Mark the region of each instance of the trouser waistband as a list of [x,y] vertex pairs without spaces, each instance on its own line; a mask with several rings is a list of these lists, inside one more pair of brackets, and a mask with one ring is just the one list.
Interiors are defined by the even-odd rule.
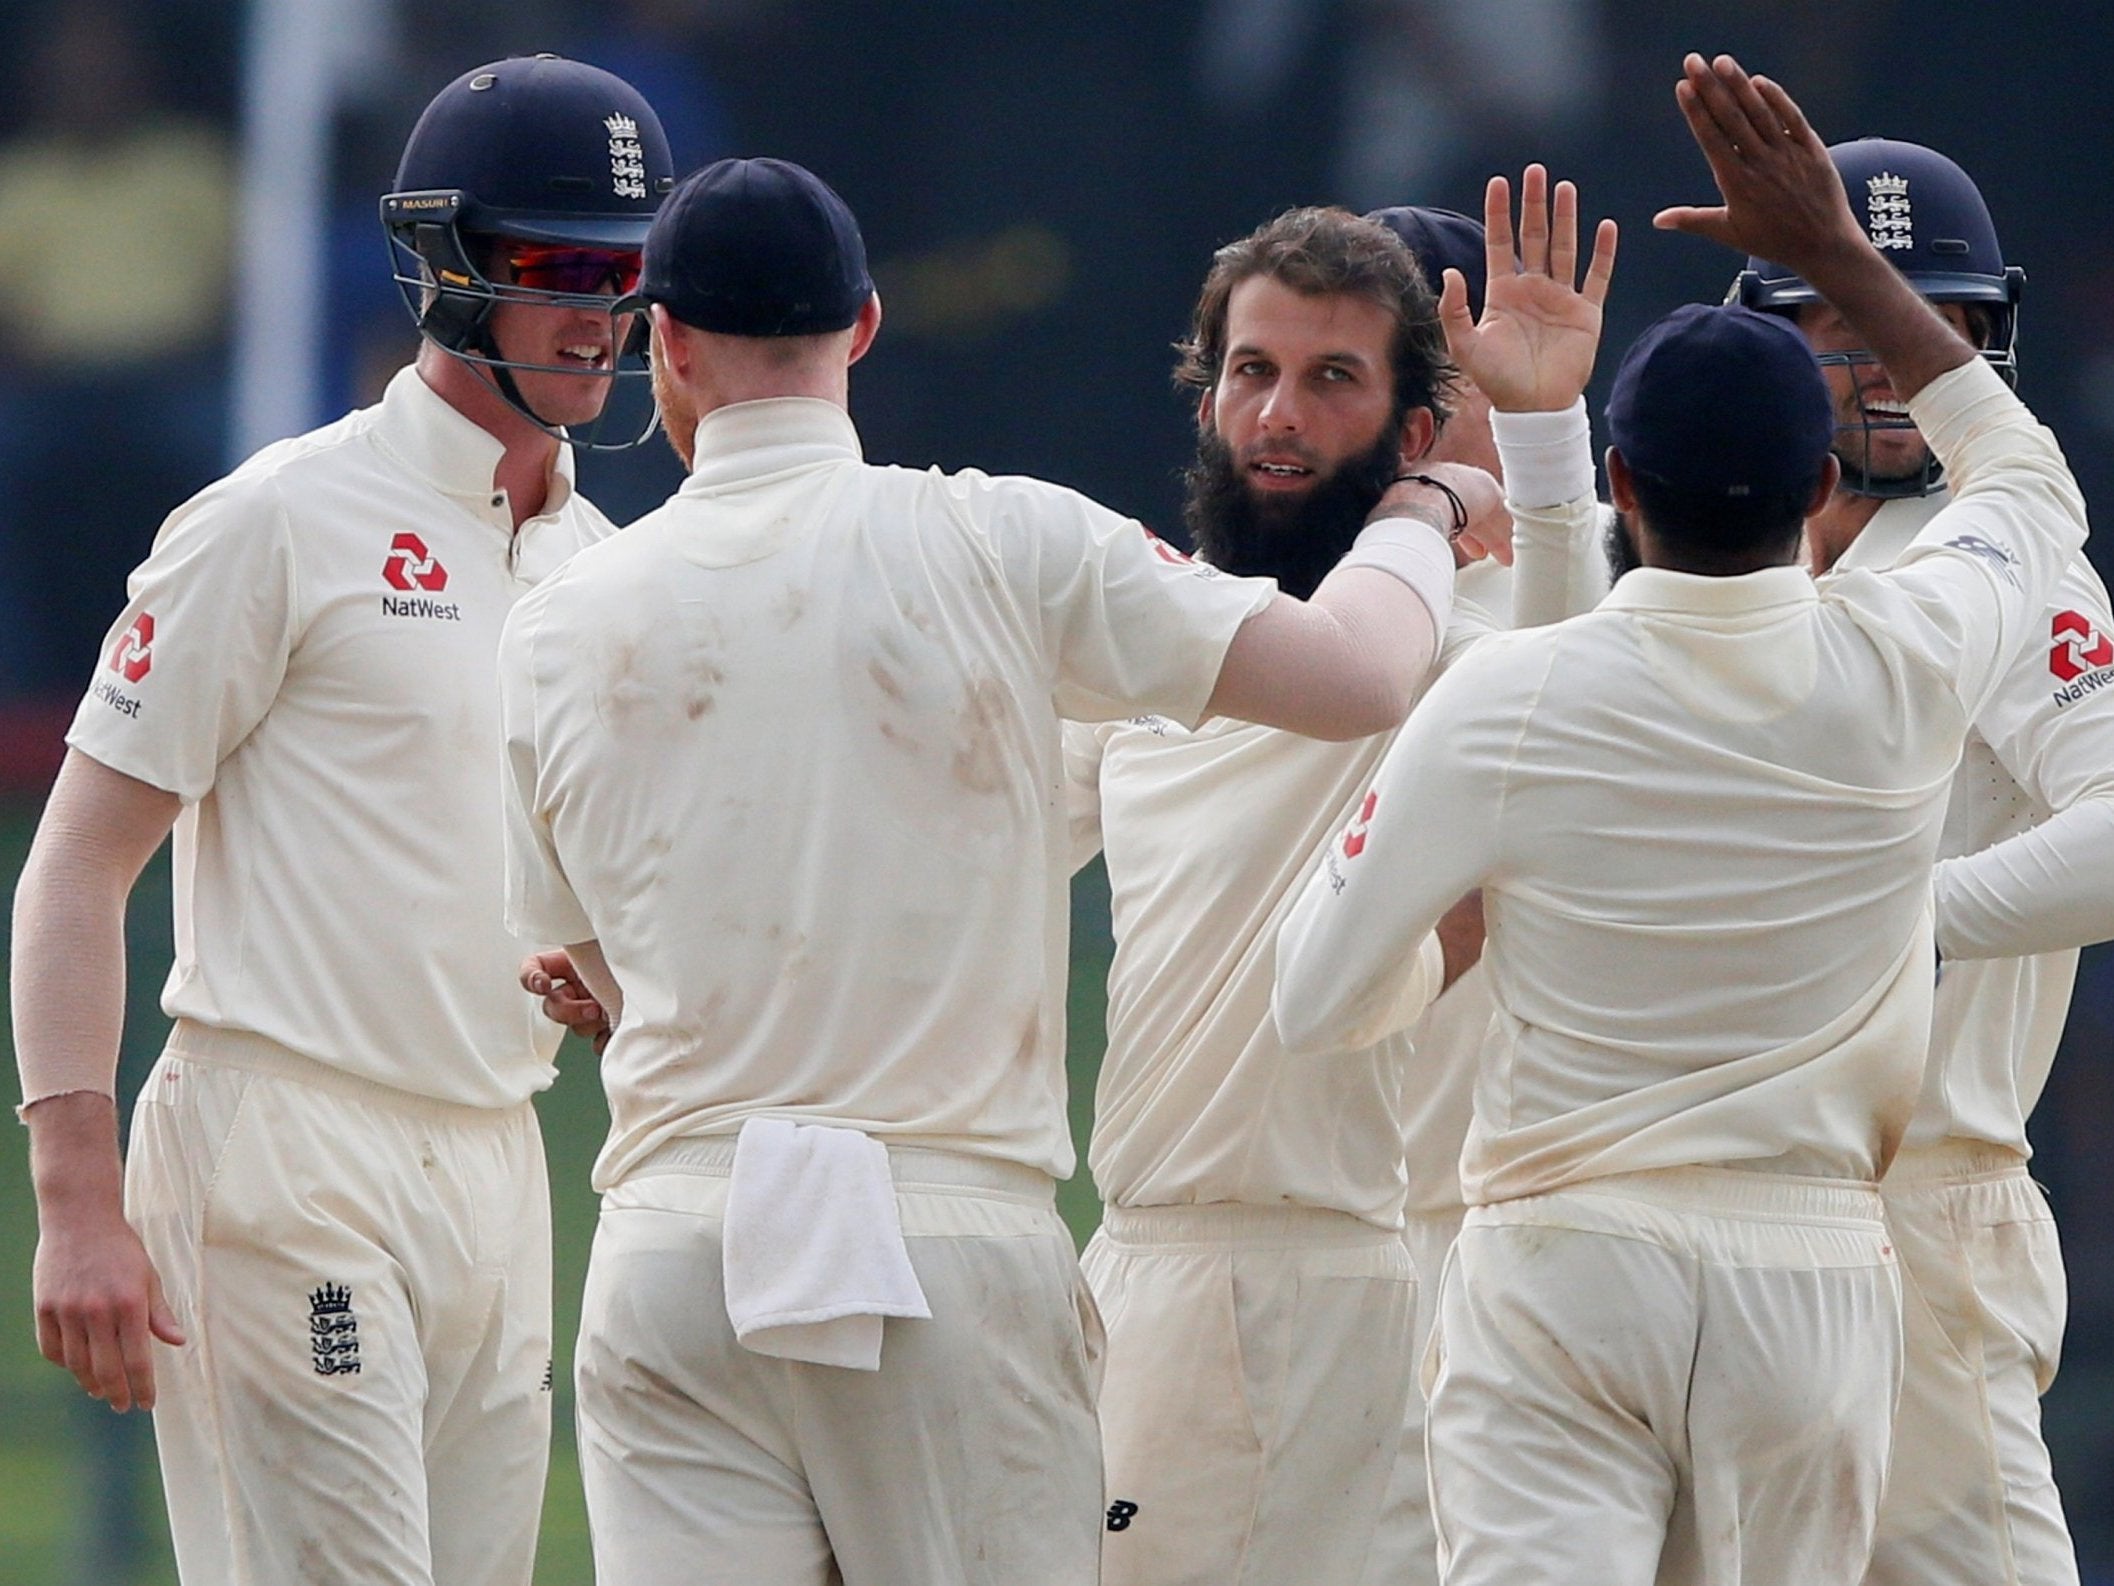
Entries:
[[1536,1202],[1578,1198],[1603,1198],[1635,1201],[1681,1213],[1805,1223],[1870,1223],[1883,1219],[1883,1207],[1876,1185],[1860,1181],[1816,1178],[1706,1166],[1689,1166],[1606,1176],[1568,1185],[1537,1195],[1469,1208],[1468,1222],[1527,1220],[1507,1214],[1528,1209]]
[[1891,1164],[1882,1185],[1883,1192],[1918,1185],[1978,1178],[2025,1171],[2028,1159],[2015,1149],[1982,1141],[1960,1139],[1940,1141],[1934,1145],[1902,1149]]
[[1256,1246],[1371,1243],[1384,1244],[1400,1242],[1400,1230],[1385,1229],[1341,1211],[1295,1206],[1267,1207],[1236,1203],[1134,1207],[1106,1206],[1101,1229],[1109,1241],[1132,1246],[1229,1245]]
[[165,1049],[167,1054],[189,1063],[271,1075],[419,1119],[450,1124],[488,1127],[513,1123],[532,1105],[527,1099],[497,1107],[485,1107],[424,1096],[363,1077],[296,1052],[254,1032],[217,1028],[182,1019],[175,1022]]
[[[960,1188],[1054,1201],[1055,1182],[1046,1172],[1018,1163],[935,1148],[898,1145],[882,1139],[888,1153],[892,1176],[898,1187]],[[689,1174],[712,1177],[731,1176],[737,1143],[736,1135],[681,1138],[663,1143],[624,1175],[626,1181],[661,1174]]]

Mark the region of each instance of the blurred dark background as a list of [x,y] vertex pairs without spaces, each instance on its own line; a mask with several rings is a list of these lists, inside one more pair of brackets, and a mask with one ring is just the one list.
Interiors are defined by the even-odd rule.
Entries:
[[[1703,244],[1650,231],[1654,209],[1711,193],[1671,98],[1682,51],[1728,49],[1787,84],[1828,139],[1878,132],[1940,147],[1978,179],[2011,259],[2029,271],[2020,340],[2023,393],[2063,439],[2092,503],[2114,511],[2114,272],[2105,217],[2114,142],[2102,94],[2114,15],[2097,3],[1913,7],[1886,0],[1233,0],[934,0],[899,8],[839,0],[257,0],[13,0],[0,14],[0,873],[12,877],[125,580],[167,510],[253,446],[372,400],[414,345],[374,214],[404,136],[426,98],[459,73],[498,55],[557,50],[626,75],[661,109],[681,171],[728,153],[792,157],[837,185],[862,220],[888,315],[880,343],[854,379],[853,408],[871,459],[1041,474],[1173,530],[1192,417],[1169,386],[1170,353],[1213,249],[1290,204],[1423,202],[1478,212],[1482,179],[1539,157],[1624,228],[1602,377],[1635,331],[1676,303],[1721,297],[1737,262]],[[141,1430],[91,1407],[34,1354],[27,1299],[32,1220],[19,1144],[0,1154],[0,1582],[169,1580]],[[2037,1167],[2061,1218],[2073,1296],[2067,1360],[2045,1412],[2088,1580],[2114,1578],[2114,959],[2088,953],[2062,1057],[2036,1120]],[[584,1176],[601,1118],[590,1065],[578,1055],[544,1109],[560,1211],[561,1328],[569,1323],[592,1207]],[[1083,880],[1073,1001],[1075,1091],[1098,1061],[1106,908]],[[679,474],[659,442],[582,467],[587,490],[621,523],[660,502]],[[134,1070],[159,1045],[153,993],[167,960],[166,901],[157,869],[135,903]],[[562,1435],[540,1580],[585,1580],[585,1543]],[[1095,1216],[1086,1192],[1071,1201],[1082,1230]]]

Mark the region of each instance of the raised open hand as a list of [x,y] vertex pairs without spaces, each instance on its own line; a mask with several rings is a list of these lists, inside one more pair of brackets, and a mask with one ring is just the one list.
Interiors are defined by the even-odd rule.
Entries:
[[1578,253],[1576,188],[1568,180],[1556,183],[1552,203],[1545,166],[1530,164],[1523,173],[1516,263],[1509,182],[1494,176],[1485,189],[1487,272],[1484,308],[1480,323],[1468,311],[1466,282],[1457,270],[1447,270],[1438,309],[1453,359],[1499,411],[1564,410],[1582,395],[1592,371],[1602,326],[1602,310],[1614,268],[1618,233],[1614,220],[1600,220],[1582,287],[1574,285]]
[[1684,58],[1682,79],[1676,86],[1676,99],[1711,169],[1725,203],[1716,207],[1676,206],[1660,211],[1653,220],[1656,228],[1688,232],[1785,266],[1809,279],[1840,251],[1860,249],[1866,243],[1824,145],[1789,94],[1767,77],[1750,77],[1731,55],[1719,55],[1709,62],[1694,52]]

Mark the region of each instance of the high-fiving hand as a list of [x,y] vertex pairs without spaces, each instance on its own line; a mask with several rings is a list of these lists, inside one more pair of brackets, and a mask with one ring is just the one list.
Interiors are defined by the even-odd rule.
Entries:
[[1790,95],[1768,77],[1749,76],[1733,57],[1721,54],[1710,61],[1693,52],[1684,58],[1682,79],[1676,86],[1676,100],[1709,164],[1724,201],[1719,207],[1674,206],[1655,215],[1654,227],[1690,233],[1792,269],[1809,281],[1837,255],[1860,252],[1867,245],[1826,148]]
[[1618,231],[1613,219],[1600,220],[1582,286],[1574,285],[1578,254],[1576,187],[1570,181],[1557,182],[1551,202],[1546,168],[1532,163],[1523,171],[1516,263],[1510,185],[1504,177],[1491,177],[1484,196],[1487,277],[1481,321],[1469,315],[1466,281],[1457,270],[1446,270],[1439,305],[1439,316],[1454,360],[1499,411],[1558,411],[1581,397],[1592,371],[1601,332],[1602,310],[1614,268]]

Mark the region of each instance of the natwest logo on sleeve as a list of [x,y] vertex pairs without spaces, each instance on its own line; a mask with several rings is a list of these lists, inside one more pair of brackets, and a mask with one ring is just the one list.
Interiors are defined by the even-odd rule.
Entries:
[[130,627],[121,634],[113,644],[108,659],[109,669],[120,674],[127,682],[138,684],[151,670],[155,623],[151,614],[142,612]]
[[[155,623],[151,614],[143,612],[112,643],[106,662],[107,669],[128,684],[139,684],[151,670]],[[143,695],[128,694],[111,678],[96,678],[90,689],[91,695],[124,717],[137,719],[143,707]]]
[[1358,858],[1367,846],[1370,823],[1377,806],[1377,792],[1369,790],[1339,842],[1331,844],[1325,855],[1324,869],[1332,893],[1341,894],[1349,880],[1339,863],[1339,849],[1343,862]]
[[408,531],[395,534],[382,570],[385,581],[394,589],[407,593],[414,590],[437,592],[445,589],[448,579],[447,571],[430,553],[419,535]]
[[1167,542],[1147,527],[1143,531],[1150,547],[1160,559],[1171,564],[1182,565],[1190,563],[1192,559],[1176,547]]
[[1358,857],[1366,847],[1370,822],[1377,805],[1377,791],[1368,791],[1357,814],[1346,831],[1342,843],[1343,855],[1348,859]]
[[2114,664],[2114,640],[2096,630],[2087,618],[2075,611],[2062,611],[2052,619],[2053,645],[2050,656],[2050,669],[2061,682],[2073,682],[2086,671]]
[[2058,709],[2114,683],[2114,638],[2101,631],[2082,613],[2065,610],[2052,618],[2049,669],[2061,687],[2054,690],[2053,697]]
[[1218,577],[1218,570],[1207,563],[1198,562],[1177,547],[1166,541],[1149,529],[1139,525],[1153,553],[1161,560],[1171,565],[1188,569],[1200,577],[1213,578]]

